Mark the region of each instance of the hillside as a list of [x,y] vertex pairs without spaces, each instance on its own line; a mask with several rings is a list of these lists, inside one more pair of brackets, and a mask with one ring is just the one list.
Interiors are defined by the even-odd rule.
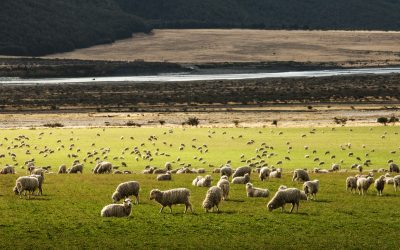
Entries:
[[154,28],[247,28],[270,29],[322,29],[359,30],[400,30],[400,1],[390,0],[344,0],[330,1],[308,0],[162,0],[88,0],[84,1],[74,0],[1,0],[0,5],[0,55],[24,55],[35,56],[73,50],[98,44],[109,43],[118,39],[130,37],[133,32],[147,32]]

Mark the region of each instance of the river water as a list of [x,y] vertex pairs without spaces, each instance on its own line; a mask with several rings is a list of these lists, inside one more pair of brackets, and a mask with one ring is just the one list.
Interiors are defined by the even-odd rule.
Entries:
[[98,77],[85,77],[63,78],[37,78],[33,79],[11,78],[0,78],[0,84],[59,84],[109,82],[175,82],[198,81],[221,80],[235,80],[252,79],[275,78],[295,78],[300,77],[304,78],[353,75],[363,75],[368,74],[379,75],[396,73],[400,73],[400,68],[364,68],[362,69],[337,69],[323,70],[303,71],[299,71],[255,73],[240,73],[218,74],[195,74],[187,73],[165,74],[141,76],[120,76]]

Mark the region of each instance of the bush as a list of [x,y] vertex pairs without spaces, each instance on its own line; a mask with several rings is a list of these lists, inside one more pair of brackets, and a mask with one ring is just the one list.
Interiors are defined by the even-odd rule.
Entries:
[[273,120],[271,124],[277,127],[278,123],[278,121],[277,120]]
[[42,126],[46,127],[50,127],[52,128],[59,127],[64,127],[64,125],[58,122],[54,122],[56,123],[47,123]]
[[164,120],[159,120],[160,125],[162,126],[166,123],[165,122]]
[[399,118],[398,118],[393,115],[393,116],[390,117],[388,121],[389,123],[393,123],[394,124],[399,121]]
[[187,121],[186,120],[186,124],[190,125],[191,126],[198,126],[200,122],[198,118],[196,117],[189,117]]
[[335,117],[333,118],[335,123],[338,124],[343,125],[341,126],[345,125],[348,119],[346,118]]
[[239,122],[238,120],[234,120],[233,122],[236,128],[237,126],[238,128]]
[[127,121],[125,125],[127,126],[140,127],[141,127],[141,125],[133,121],[128,121],[128,123]]
[[384,117],[379,117],[377,120],[377,122],[385,125],[385,127],[388,122],[389,121],[388,118]]

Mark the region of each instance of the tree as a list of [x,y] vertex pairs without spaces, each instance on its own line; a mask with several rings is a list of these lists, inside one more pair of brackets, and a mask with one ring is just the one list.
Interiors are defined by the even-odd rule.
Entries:
[[393,115],[389,118],[388,123],[393,123],[394,126],[395,124],[395,123],[399,121],[399,118],[398,118]]
[[277,120],[273,120],[272,123],[273,126],[274,124],[277,128],[278,122]]
[[378,123],[384,124],[384,126],[386,126],[389,120],[387,119],[389,118],[383,117],[379,117],[377,120]]
[[186,124],[193,126],[198,126],[200,122],[198,118],[196,117],[189,117],[187,121],[186,120]]

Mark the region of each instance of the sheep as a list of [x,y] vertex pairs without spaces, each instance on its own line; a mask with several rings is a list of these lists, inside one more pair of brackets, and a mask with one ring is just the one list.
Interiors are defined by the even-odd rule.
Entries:
[[389,172],[394,172],[399,173],[400,171],[400,170],[397,164],[393,163],[390,163],[389,166]]
[[358,190],[360,195],[364,195],[364,191],[366,193],[371,184],[374,182],[374,178],[373,177],[369,177],[365,178],[366,177],[361,177],[357,179],[357,188]]
[[198,176],[192,181],[192,185],[195,186],[197,186],[197,182],[202,178],[202,176]]
[[340,169],[340,165],[336,164],[332,164],[331,169],[333,171],[339,171]]
[[269,195],[269,190],[267,189],[263,189],[254,187],[252,183],[251,184],[250,182],[246,184],[246,187],[247,197],[268,197]]
[[301,182],[309,181],[310,179],[308,174],[307,171],[306,171],[302,169],[296,169],[293,174],[292,181],[296,181]]
[[158,175],[157,178],[158,181],[169,181],[173,178],[171,178],[171,174],[170,171],[167,171],[167,173]]
[[207,212],[211,209],[215,210],[214,209],[214,207],[216,207],[218,212],[219,212],[219,208],[218,206],[221,201],[223,197],[223,192],[221,188],[217,186],[213,186],[208,189],[206,196],[203,202],[202,206],[205,210]]
[[318,191],[319,187],[319,180],[314,180],[312,181],[307,181],[303,183],[303,189],[308,198],[310,195],[311,197],[311,198],[315,200],[316,199],[316,195]]
[[263,180],[268,178],[271,171],[270,170],[268,167],[262,167],[260,170],[259,177],[262,182]]
[[281,178],[282,174],[282,170],[283,169],[279,168],[278,169],[271,171],[269,175],[270,178]]
[[0,172],[0,174],[15,174],[15,170],[14,167],[6,165]]
[[83,165],[79,164],[73,166],[66,172],[69,174],[73,174],[78,173],[78,172],[82,174],[83,172]]
[[329,170],[325,169],[314,168],[313,171],[315,173],[322,174],[329,173]]
[[123,172],[119,170],[116,170],[112,173],[115,174],[123,174]]
[[125,199],[123,204],[110,204],[104,207],[101,211],[101,216],[104,217],[126,217],[130,216],[132,208],[132,204],[130,199],[128,198],[126,199]]
[[39,183],[38,189],[38,193],[36,194],[40,195],[38,194],[42,195],[42,185],[44,181],[44,176],[42,175],[36,175],[32,174],[31,176],[30,174],[30,177],[34,177],[38,179]]
[[113,168],[112,163],[108,162],[98,162],[98,163],[95,168],[93,172],[95,174],[109,174],[111,173]]
[[173,189],[164,191],[160,191],[159,189],[155,189],[151,190],[150,195],[150,200],[151,200],[155,199],[162,207],[159,212],[160,214],[163,210],[167,205],[170,209],[171,214],[172,212],[172,205],[179,204],[185,204],[185,209],[184,213],[186,213],[189,207],[192,213],[193,212],[191,203],[189,202],[190,193],[189,189],[183,188],[175,188],[177,189]]
[[222,199],[225,200],[227,200],[229,194],[230,188],[230,184],[228,180],[228,177],[224,175],[225,176],[221,176],[220,180],[218,181],[217,186],[221,188],[223,195]]
[[296,204],[297,209],[297,213],[298,211],[300,201],[308,198],[304,196],[306,195],[298,189],[296,188],[286,188],[288,189],[279,190],[275,193],[274,197],[268,202],[267,206],[270,212],[275,209],[281,206],[282,212],[284,211],[284,207],[286,203],[291,203],[292,205],[290,212],[291,214]]
[[209,175],[204,176],[206,177],[202,177],[197,181],[196,186],[199,187],[210,187],[211,185],[212,177]]
[[350,187],[350,192],[356,191],[357,187],[357,177],[353,177],[351,176],[346,179],[346,190],[347,192]]
[[284,185],[280,185],[278,189],[279,192],[279,190],[283,190],[287,189],[287,186]]
[[140,184],[136,181],[127,181],[129,182],[120,183],[117,187],[115,191],[112,195],[112,199],[114,202],[115,203],[124,198],[127,198],[132,195],[135,196],[136,200],[135,201],[136,204],[139,204],[139,198]]
[[58,174],[66,174],[67,172],[66,166],[64,165],[62,165],[59,167]]
[[232,168],[228,165],[226,165],[220,169],[220,172],[221,176],[225,176],[224,175],[228,177],[229,178],[232,174]]
[[378,196],[382,196],[383,191],[385,183],[385,176],[384,175],[380,176],[377,180],[376,178],[374,185],[377,190],[378,193],[377,194]]
[[247,173],[249,176],[251,173],[251,168],[248,166],[243,166],[238,168],[237,168],[233,174],[232,178],[238,177],[242,177]]
[[14,188],[14,191],[17,195],[18,193],[21,199],[22,197],[22,192],[24,192],[25,191],[24,195],[26,195],[26,191],[29,191],[28,192],[28,198],[29,200],[30,196],[29,194],[32,193],[32,195],[35,191],[35,190],[39,188],[39,181],[37,178],[29,176],[22,176],[24,177],[20,177],[16,180],[16,184]]
[[37,169],[33,169],[31,172],[31,175],[42,175],[43,177],[44,173],[45,173],[48,171],[42,168],[35,168]]
[[397,191],[397,187],[400,186],[400,175],[398,175],[394,177],[393,178],[394,187],[395,191]]
[[248,184],[246,183],[250,182],[250,176],[247,172],[242,178],[242,176],[236,177],[232,179],[232,184]]

